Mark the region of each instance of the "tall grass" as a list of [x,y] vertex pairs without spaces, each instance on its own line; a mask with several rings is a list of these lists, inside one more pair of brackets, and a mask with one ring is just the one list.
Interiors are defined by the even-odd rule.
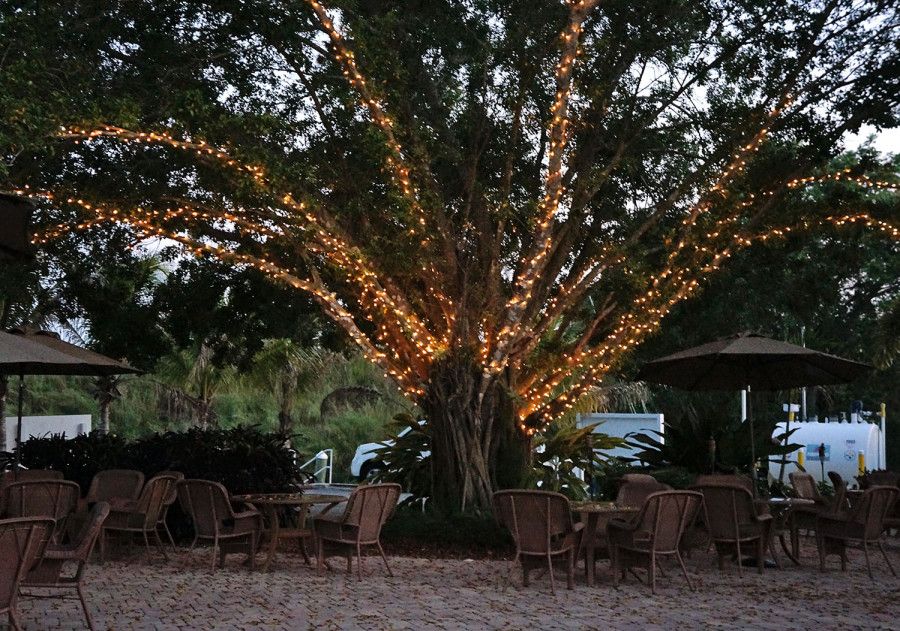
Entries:
[[[304,462],[322,449],[333,449],[335,458],[333,476],[335,482],[351,481],[349,465],[358,444],[385,440],[385,427],[395,414],[402,412],[414,413],[414,408],[376,368],[360,356],[345,357],[336,355],[309,387],[298,395],[292,414],[294,419],[292,445]],[[190,428],[190,419],[165,406],[164,389],[152,374],[139,377],[123,377],[119,387],[122,396],[110,407],[110,431],[129,440],[169,431],[184,431]],[[96,427],[99,407],[93,396],[93,379],[86,377],[28,376],[24,415],[90,414]],[[278,406],[272,393],[259,389],[249,378],[241,378],[223,388],[213,399],[212,406],[217,425],[222,429],[256,426],[262,431],[275,431],[278,427]],[[336,389],[362,385],[377,391],[381,398],[365,404],[338,408],[324,418],[320,412],[322,401]],[[15,416],[17,380],[11,379],[5,413],[8,417]]]

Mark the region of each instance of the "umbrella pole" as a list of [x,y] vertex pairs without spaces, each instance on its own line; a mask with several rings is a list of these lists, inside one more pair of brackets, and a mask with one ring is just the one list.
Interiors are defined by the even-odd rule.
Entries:
[[752,410],[752,403],[751,388],[749,384],[746,389],[747,394],[746,399],[746,405],[747,417],[749,425],[750,433],[751,469],[750,467],[751,474],[753,498],[758,497],[758,483],[756,467],[755,448],[755,435]]
[[16,435],[16,447],[14,479],[18,479],[21,462],[22,423],[24,402],[24,392],[25,388],[24,381],[24,373],[20,373],[18,404],[18,411]]

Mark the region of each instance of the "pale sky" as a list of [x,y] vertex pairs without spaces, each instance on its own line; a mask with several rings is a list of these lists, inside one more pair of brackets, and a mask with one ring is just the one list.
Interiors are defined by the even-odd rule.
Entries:
[[896,128],[885,130],[878,132],[874,127],[864,126],[859,135],[847,136],[845,142],[846,149],[851,149],[855,148],[864,142],[871,135],[876,135],[875,148],[880,152],[884,154],[896,154],[900,153],[900,128]]

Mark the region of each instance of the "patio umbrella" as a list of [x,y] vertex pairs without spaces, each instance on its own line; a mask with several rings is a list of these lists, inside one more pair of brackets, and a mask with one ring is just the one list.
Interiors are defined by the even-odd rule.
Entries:
[[[751,333],[742,333],[692,348],[649,362],[642,367],[637,376],[639,380],[674,386],[686,390],[758,390],[771,391],[818,385],[831,385],[851,382],[870,369],[869,365]],[[751,433],[751,470],[755,463],[755,450],[753,438],[753,421],[748,398],[747,416]]]
[[[21,446],[22,417],[24,398],[24,375],[82,375],[105,376],[129,373],[137,373],[141,371],[111,358],[63,341],[54,333],[14,329],[12,333],[0,332],[0,374],[18,374],[20,378],[19,386],[18,419],[16,438],[17,447]],[[16,465],[20,463],[20,454],[17,448],[16,457]]]
[[25,259],[33,258],[30,249],[27,234],[27,225],[34,207],[27,199],[11,195],[0,193],[0,260]]

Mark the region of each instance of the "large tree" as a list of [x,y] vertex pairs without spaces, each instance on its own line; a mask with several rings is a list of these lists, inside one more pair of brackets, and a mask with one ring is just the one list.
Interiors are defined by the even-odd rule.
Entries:
[[13,0],[0,7],[4,52],[0,61],[0,131],[9,183],[41,199],[49,238],[115,221],[141,237],[166,236],[201,256],[260,270],[314,297],[321,307],[422,408],[432,429],[435,503],[454,507],[486,506],[493,489],[517,481],[530,436],[613,372],[621,358],[654,331],[671,306],[690,296],[742,243],[865,213],[866,199],[781,206],[833,177],[819,170],[838,148],[841,136],[865,123],[892,125],[897,123],[900,16],[894,1],[836,0],[747,0],[556,2],[545,0],[395,1],[237,0],[209,3],[188,0],[44,2]]

